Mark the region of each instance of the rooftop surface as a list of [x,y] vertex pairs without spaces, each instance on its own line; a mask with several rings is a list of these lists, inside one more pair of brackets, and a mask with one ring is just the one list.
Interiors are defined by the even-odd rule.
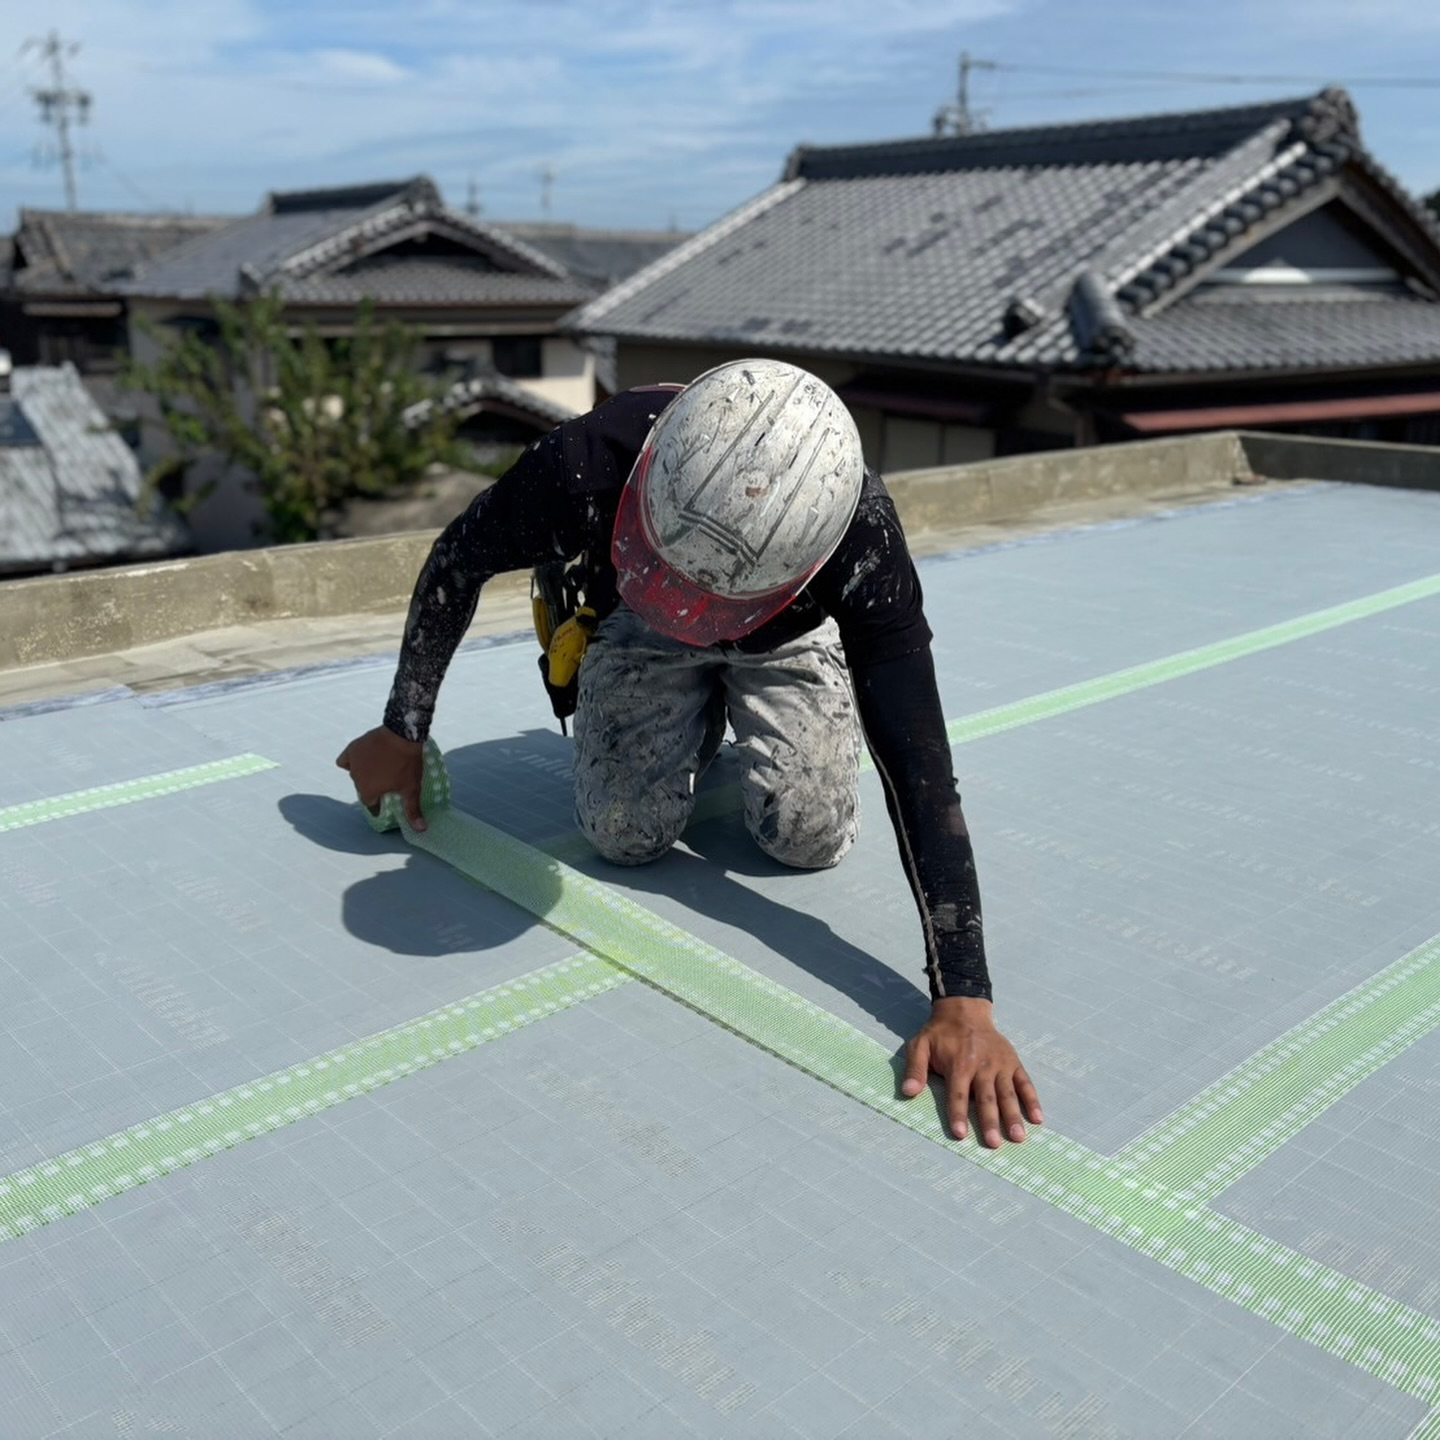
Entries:
[[0,1238],[0,1397],[10,1435],[580,1436],[1432,1436],[1440,1433],[1440,1256],[1433,1229],[1440,1051],[1440,824],[1435,818],[1440,612],[1435,493],[1319,484],[922,561],[940,679],[984,884],[998,1016],[1042,1088],[1048,1125],[999,1155],[941,1139],[933,1100],[895,1101],[892,1057],[924,1015],[918,925],[872,773],[861,843],[833,873],[777,871],[748,844],[720,764],[683,846],[652,868],[623,872],[586,857],[569,824],[569,744],[550,726],[529,640],[474,642],[457,657],[439,711],[455,806],[425,852],[366,826],[332,757],[379,713],[390,679],[385,657],[236,684],[58,702],[0,723]]

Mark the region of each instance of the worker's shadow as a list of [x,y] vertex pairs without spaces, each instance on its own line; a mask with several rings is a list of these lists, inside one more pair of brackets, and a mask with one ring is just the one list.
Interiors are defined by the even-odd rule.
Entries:
[[[445,752],[455,805],[550,851],[586,874],[629,892],[657,896],[669,919],[686,927],[686,916],[675,914],[675,904],[732,928],[847,996],[899,1037],[914,1032],[928,1014],[928,1003],[915,984],[842,937],[805,905],[806,891],[816,878],[784,867],[764,856],[745,831],[727,750],[705,778],[697,814],[680,847],[648,866],[622,868],[600,860],[578,836],[571,817],[570,742],[553,732],[535,731]],[[411,849],[398,833],[376,834],[366,824],[356,805],[324,796],[295,794],[280,801],[281,813],[296,830],[327,848],[356,855],[409,856],[406,864],[377,871],[345,889],[341,905],[344,927],[357,938],[402,954],[430,956],[493,948],[515,939],[535,923],[530,913],[467,881],[447,865]],[[785,878],[797,904],[780,903],[736,879],[736,875]],[[551,893],[535,896],[540,911],[559,898],[558,879]]]

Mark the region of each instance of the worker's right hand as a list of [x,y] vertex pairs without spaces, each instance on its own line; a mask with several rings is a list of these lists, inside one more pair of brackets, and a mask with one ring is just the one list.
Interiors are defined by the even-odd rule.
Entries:
[[407,821],[414,830],[423,831],[427,826],[421,810],[421,788],[423,776],[423,744],[400,737],[383,725],[353,740],[337,758],[336,765],[349,772],[360,800],[373,814],[377,814],[384,796],[392,793],[399,796]]

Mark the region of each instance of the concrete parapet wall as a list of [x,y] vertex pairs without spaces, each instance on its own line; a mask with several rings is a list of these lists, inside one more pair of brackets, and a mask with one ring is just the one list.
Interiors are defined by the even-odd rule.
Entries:
[[1012,519],[1049,507],[1115,497],[1193,493],[1250,479],[1250,470],[1235,432],[1222,432],[1199,436],[1016,456],[961,465],[910,471],[886,479],[909,534]]
[[[158,563],[0,583],[0,669],[76,658],[156,643],[203,631],[276,619],[374,613],[404,608],[436,532],[424,531],[377,538],[264,548]],[[526,583],[523,577],[502,577],[500,584]]]
[[1238,432],[1236,436],[1255,478],[1281,480],[1323,480],[1401,488],[1440,489],[1440,448],[1246,432]]
[[[271,620],[378,613],[404,608],[436,532],[429,530],[381,537],[241,551],[175,561],[0,583],[0,669],[76,659],[154,644],[205,631]],[[1440,489],[1440,449],[1230,432],[1036,454],[897,474],[887,478],[907,532],[913,537],[1022,518],[1056,507],[1114,498],[1192,495],[1259,478],[1325,480]],[[519,596],[528,585],[528,575],[518,572],[491,582],[499,592]]]

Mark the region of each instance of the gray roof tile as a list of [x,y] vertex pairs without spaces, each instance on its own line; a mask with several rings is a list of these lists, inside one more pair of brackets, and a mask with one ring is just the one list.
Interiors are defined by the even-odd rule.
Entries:
[[1414,294],[1347,291],[1338,288],[1302,294],[1203,296],[1131,324],[1136,343],[1135,366],[1146,373],[1185,372],[1235,369],[1291,371],[1440,363],[1440,305]]

